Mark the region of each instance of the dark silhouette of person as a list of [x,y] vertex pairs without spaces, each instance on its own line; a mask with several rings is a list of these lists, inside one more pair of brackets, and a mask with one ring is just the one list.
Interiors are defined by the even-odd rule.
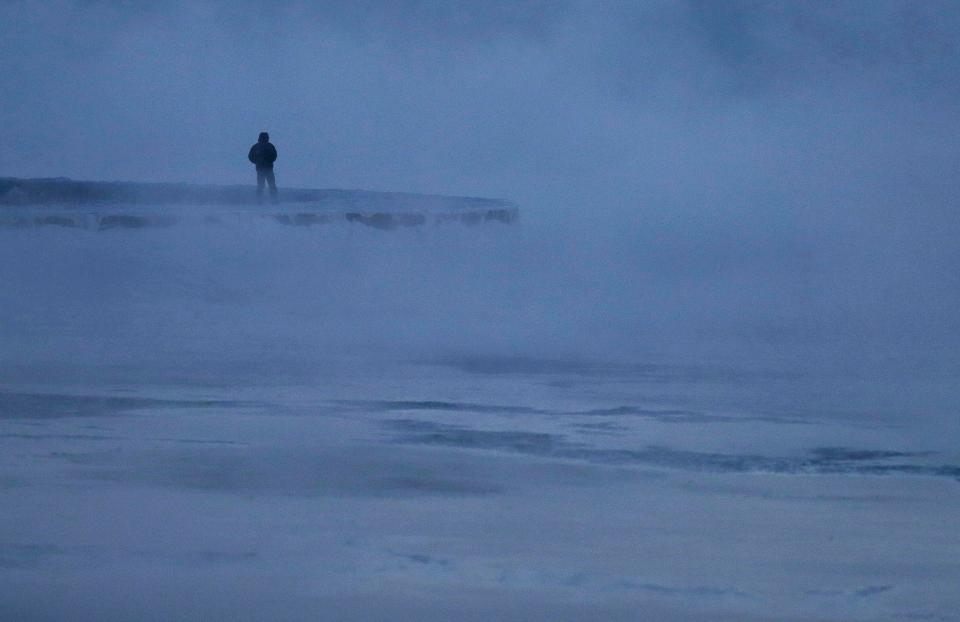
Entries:
[[277,158],[277,152],[275,147],[269,141],[269,134],[264,131],[259,134],[258,142],[251,147],[248,154],[248,159],[255,165],[257,174],[257,193],[258,197],[262,197],[265,184],[269,184],[271,196],[276,201],[277,190],[273,168],[273,165]]

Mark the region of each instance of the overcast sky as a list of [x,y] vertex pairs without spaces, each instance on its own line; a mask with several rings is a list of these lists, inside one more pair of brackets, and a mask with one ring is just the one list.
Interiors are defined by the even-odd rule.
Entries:
[[960,4],[953,2],[559,2],[374,2],[111,2],[57,0],[0,4],[1,175],[249,184],[253,180],[245,152],[260,130],[269,130],[280,153],[276,171],[281,185],[383,189],[511,197],[532,208],[577,206],[591,196],[603,205],[696,203],[705,197],[788,194],[797,186],[888,183],[891,176],[942,178],[956,173],[960,61]]

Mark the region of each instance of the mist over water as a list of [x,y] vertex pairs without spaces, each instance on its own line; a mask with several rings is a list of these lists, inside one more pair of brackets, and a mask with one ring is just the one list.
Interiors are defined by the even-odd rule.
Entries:
[[[0,5],[1,176],[254,185],[245,152],[263,129],[277,146],[279,188],[346,188],[507,198],[520,206],[519,223],[433,224],[382,230],[350,222],[294,227],[266,217],[206,222],[198,215],[170,226],[103,230],[56,227],[0,227],[0,500],[0,617],[55,619],[73,611],[85,619],[181,618],[203,612],[212,619],[443,619],[467,611],[481,619],[634,619],[640,609],[659,619],[949,619],[955,609],[960,420],[960,210],[959,11],[954,3],[560,2],[487,3],[345,2],[116,4],[60,1]],[[119,584],[121,595],[104,603],[94,595]]]
[[[263,220],[244,223],[110,231],[41,229],[4,231],[0,260],[4,308],[2,365],[8,378],[33,382],[207,383],[248,386],[321,383],[339,370],[376,369],[384,365],[479,361],[510,368],[525,361],[580,367],[658,365],[702,370],[707,374],[760,374],[729,381],[770,413],[880,417],[907,424],[934,444],[951,444],[942,434],[955,429],[956,369],[952,274],[933,272],[923,280],[914,271],[898,272],[837,247],[819,256],[799,243],[677,240],[666,246],[621,232],[563,231],[540,223],[426,226],[384,232],[353,223],[298,228]],[[789,389],[767,381],[770,374],[794,377]]]
[[914,262],[928,262],[929,270],[899,269],[905,249],[891,249],[877,240],[875,248],[848,248],[841,239],[812,249],[800,239],[745,240],[682,236],[662,225],[656,240],[649,228],[626,231],[575,228],[563,231],[535,220],[515,226],[492,224],[472,227],[453,224],[382,232],[359,225],[292,227],[265,221],[247,224],[191,225],[130,231],[4,230],[0,272],[4,279],[3,364],[145,366],[157,369],[249,364],[267,379],[270,375],[321,368],[339,357],[397,360],[429,360],[455,356],[510,357],[616,362],[705,364],[881,377],[930,375],[943,380],[956,370],[953,273],[937,249],[913,249]]
[[[958,15],[949,3],[808,6],[655,2],[632,8],[611,4],[569,3],[434,7],[413,2],[369,5],[283,3],[269,8],[251,4],[173,5],[161,12],[144,6],[53,2],[4,5],[3,87],[15,100],[0,113],[7,136],[0,168],[7,175],[167,181],[249,182],[243,153],[260,128],[269,128],[282,153],[277,170],[281,185],[354,187],[508,197],[523,206],[523,231],[504,236],[446,231],[359,240],[339,232],[287,243],[257,233],[177,232],[144,234],[145,243],[67,240],[48,257],[73,257],[70,244],[88,245],[105,265],[70,280],[77,286],[102,280],[119,305],[137,283],[156,293],[166,277],[194,278],[195,287],[167,285],[205,298],[199,283],[270,299],[276,313],[357,313],[372,323],[354,335],[358,343],[466,348],[481,344],[537,350],[641,355],[677,343],[694,349],[720,335],[745,347],[826,343],[852,353],[850,366],[900,359],[944,361],[955,348],[957,280],[957,96],[952,70],[960,67],[954,36]],[[5,266],[12,271],[31,254],[12,241]],[[492,307],[500,309],[496,330],[475,334]],[[37,291],[47,279],[40,278],[5,290]],[[422,318],[393,325],[391,315]],[[64,79],[42,79],[55,66]],[[100,244],[122,254],[111,262]],[[97,314],[77,301],[80,316]]]

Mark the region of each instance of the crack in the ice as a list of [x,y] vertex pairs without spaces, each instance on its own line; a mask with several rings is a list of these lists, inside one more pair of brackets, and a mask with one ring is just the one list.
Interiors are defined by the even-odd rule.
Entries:
[[761,421],[785,424],[804,424],[809,422],[805,420],[767,416],[736,416],[722,415],[679,409],[653,409],[636,406],[624,405],[614,407],[579,410],[554,410],[524,406],[429,400],[342,400],[334,402],[337,406],[360,410],[383,412],[438,412],[518,415],[537,415],[557,417],[637,417],[672,423],[725,423],[755,421]]
[[641,449],[603,449],[570,442],[557,434],[525,431],[481,430],[420,420],[395,419],[385,423],[400,433],[397,440],[403,443],[450,446],[471,449],[503,450],[545,457],[582,460],[611,465],[644,465],[693,471],[739,473],[762,472],[784,474],[831,474],[910,475],[948,477],[960,481],[960,465],[941,464],[937,465],[902,463],[888,464],[887,460],[931,456],[930,452],[915,452],[855,449],[838,447],[822,447],[810,449],[804,457],[781,457],[752,454],[730,454],[684,450],[651,444]]

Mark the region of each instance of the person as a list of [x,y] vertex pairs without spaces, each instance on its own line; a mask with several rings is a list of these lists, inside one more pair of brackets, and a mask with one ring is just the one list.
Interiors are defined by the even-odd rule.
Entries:
[[277,189],[273,169],[273,165],[277,157],[277,152],[275,147],[269,141],[269,133],[265,131],[259,134],[258,142],[251,147],[248,154],[248,159],[255,165],[257,174],[257,196],[262,197],[265,184],[269,184],[271,196],[276,201]]

